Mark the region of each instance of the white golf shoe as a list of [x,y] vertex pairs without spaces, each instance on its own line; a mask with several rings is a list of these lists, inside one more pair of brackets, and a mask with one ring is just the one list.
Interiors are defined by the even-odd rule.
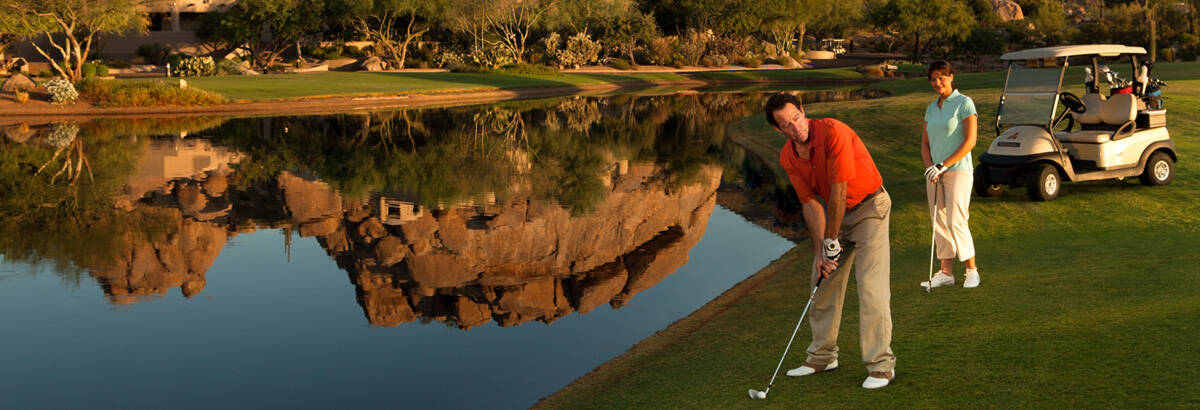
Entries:
[[890,383],[895,377],[895,370],[888,372],[871,372],[868,378],[862,383],[862,387],[866,389],[875,389],[884,387],[890,384]]
[[972,270],[967,270],[965,279],[963,285],[964,288],[974,288],[980,285],[980,277],[978,271],[971,269]]
[[830,371],[834,370],[838,368],[838,363],[836,360],[827,365],[819,365],[807,363],[799,367],[787,371],[786,376],[806,376],[818,373]]
[[[952,286],[955,282],[955,278],[950,274],[940,271],[934,274],[932,280],[933,284],[932,287],[935,288],[945,286]],[[923,288],[930,288],[929,281],[922,281],[920,285]]]

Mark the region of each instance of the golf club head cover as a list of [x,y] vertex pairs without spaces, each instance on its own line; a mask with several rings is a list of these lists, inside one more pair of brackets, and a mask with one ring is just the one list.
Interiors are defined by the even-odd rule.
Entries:
[[827,238],[823,240],[823,248],[824,256],[829,260],[837,260],[840,255],[842,251],[842,247],[840,246],[840,242],[835,238]]
[[946,168],[943,163],[939,162],[927,168],[925,172],[925,178],[930,181],[931,181],[945,171]]

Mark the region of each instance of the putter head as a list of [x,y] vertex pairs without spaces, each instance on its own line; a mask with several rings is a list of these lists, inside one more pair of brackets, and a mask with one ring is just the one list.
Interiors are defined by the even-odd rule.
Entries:
[[765,392],[759,391],[753,389],[749,389],[749,395],[751,399],[765,399],[767,396]]

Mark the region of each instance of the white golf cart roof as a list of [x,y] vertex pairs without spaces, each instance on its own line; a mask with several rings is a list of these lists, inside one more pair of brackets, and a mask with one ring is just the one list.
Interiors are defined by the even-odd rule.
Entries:
[[1092,45],[1075,45],[1048,47],[1023,50],[1007,53],[1001,56],[1001,60],[1025,60],[1066,57],[1082,55],[1099,55],[1107,57],[1115,56],[1123,54],[1146,54],[1144,47],[1135,47],[1112,44],[1094,44]]

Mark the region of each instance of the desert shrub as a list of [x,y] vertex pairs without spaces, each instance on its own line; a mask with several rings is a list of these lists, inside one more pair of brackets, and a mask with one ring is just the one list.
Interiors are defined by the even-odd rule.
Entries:
[[558,70],[552,67],[537,64],[519,63],[515,63],[503,67],[497,71],[511,74],[534,75],[556,75],[560,74]]
[[709,41],[708,49],[706,51],[706,56],[710,57],[714,66],[724,66],[738,60],[751,54],[752,42],[751,38],[733,37],[717,37]]
[[668,65],[675,55],[676,47],[676,37],[661,37],[653,39],[647,46],[646,50],[649,64]]
[[188,56],[183,54],[175,54],[165,57],[165,63],[171,66],[173,72],[178,66],[179,66],[183,58]]
[[1171,48],[1161,48],[1158,53],[1158,58],[1166,62],[1171,62],[1175,61],[1176,55],[1175,49]]
[[593,40],[589,34],[581,32],[574,35],[567,40],[565,48],[559,51],[557,55],[557,59],[560,66],[577,68],[582,65],[598,61],[599,55],[603,48],[599,41]]
[[85,62],[81,67],[81,74],[83,78],[90,78],[96,76],[96,64],[89,62]]
[[136,54],[144,59],[147,64],[162,65],[171,51],[170,47],[157,43],[151,43],[139,46],[136,51]]
[[100,77],[107,77],[109,74],[109,66],[108,66],[104,64],[96,64],[96,75]]
[[[558,32],[553,32],[543,38],[542,42],[546,52],[542,57],[547,64],[556,64],[556,59],[562,43],[561,37]],[[532,61],[537,61],[536,59]]]
[[487,45],[479,46],[477,45],[472,47],[470,54],[471,62],[475,65],[491,69],[496,69],[516,62],[515,57],[506,49],[497,45]]
[[748,55],[738,60],[738,65],[750,68],[756,68],[760,66],[762,62],[761,58],[757,56],[752,55]]
[[184,89],[158,81],[153,83],[115,84],[111,82],[94,79],[82,81],[79,88],[83,97],[101,107],[167,106],[199,106],[228,103],[226,98],[217,94],[194,88],[188,88]]
[[675,68],[683,68],[688,64],[681,55],[676,55],[671,58],[669,65]]
[[462,64],[464,60],[462,55],[451,50],[446,50],[435,56],[432,61],[433,65],[439,68],[450,68],[453,66]]
[[612,58],[609,63],[612,67],[621,70],[632,70],[634,67],[629,61],[622,58]]
[[678,52],[687,64],[694,65],[700,64],[700,60],[705,54],[709,43],[713,37],[711,31],[703,32],[697,31],[693,29],[689,29],[679,43]]
[[177,64],[172,64],[172,76],[185,77],[210,76],[216,74],[216,67],[215,63],[211,57],[200,57],[184,56],[179,59]]
[[238,75],[241,73],[240,64],[238,61],[229,59],[223,59],[216,62],[214,67],[215,75]]
[[74,85],[68,80],[64,78],[56,78],[47,82],[45,87],[51,95],[51,101],[58,104],[73,103],[79,98],[79,94]]

